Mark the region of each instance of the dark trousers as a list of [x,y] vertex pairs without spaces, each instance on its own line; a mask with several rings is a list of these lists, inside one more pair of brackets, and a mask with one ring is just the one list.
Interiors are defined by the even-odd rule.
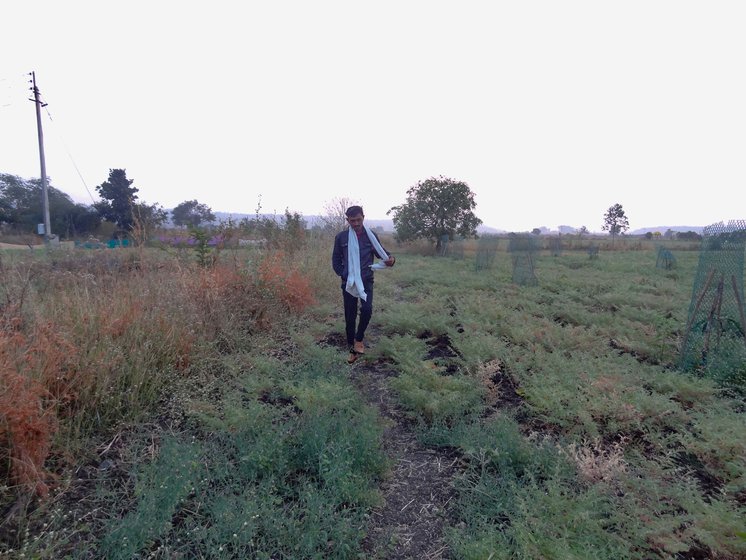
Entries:
[[[351,295],[346,291],[344,284],[342,287],[345,317],[346,335],[348,346],[352,347],[354,340],[362,341],[369,323],[372,315],[373,293],[373,282],[369,281],[364,281],[364,287],[367,297],[366,301]],[[360,318],[356,329],[356,322],[358,311],[358,300],[360,303]]]

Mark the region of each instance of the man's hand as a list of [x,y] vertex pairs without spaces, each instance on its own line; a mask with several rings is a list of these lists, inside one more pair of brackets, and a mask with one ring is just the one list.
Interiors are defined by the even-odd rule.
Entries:
[[395,263],[396,260],[394,256],[393,255],[389,255],[389,257],[387,260],[383,261],[386,266],[389,267],[393,267]]

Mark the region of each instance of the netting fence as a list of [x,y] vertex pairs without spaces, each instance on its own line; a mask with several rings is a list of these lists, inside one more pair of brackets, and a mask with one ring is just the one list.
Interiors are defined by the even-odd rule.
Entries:
[[727,223],[712,224],[704,229],[698,267],[693,286],[692,295],[680,357],[680,366],[687,370],[698,370],[710,376],[726,381],[746,378],[746,310],[744,306],[744,250],[746,242],[746,221],[734,220]]
[[458,237],[452,239],[446,234],[441,239],[441,248],[438,256],[449,257],[456,260],[464,260],[464,238]]
[[475,261],[475,267],[476,271],[487,271],[493,269],[499,244],[499,238],[496,236],[483,236],[478,239]]
[[659,246],[657,251],[656,268],[660,268],[662,269],[669,270],[673,269],[676,265],[676,259],[672,252],[668,249],[662,246]]
[[559,236],[549,238],[549,249],[551,256],[558,257],[562,255],[562,242],[561,235],[557,235]]
[[514,284],[534,286],[538,284],[538,280],[535,274],[535,256],[539,247],[536,236],[528,235],[512,234],[509,239],[508,250],[511,255],[513,270],[512,280]]

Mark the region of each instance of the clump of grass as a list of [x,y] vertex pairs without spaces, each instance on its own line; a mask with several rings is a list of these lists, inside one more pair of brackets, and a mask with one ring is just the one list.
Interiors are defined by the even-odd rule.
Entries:
[[715,477],[729,494],[738,495],[746,491],[746,435],[743,429],[743,412],[739,410],[740,404],[736,401],[730,402],[726,401],[721,403],[718,409],[702,407],[698,410],[692,410],[689,415],[692,430],[683,431],[680,435],[682,448],[695,455],[702,464],[709,476]]
[[401,302],[393,306],[384,308],[381,312],[376,314],[376,321],[387,334],[411,335],[416,336],[445,334],[448,330],[448,321],[439,313],[432,313],[434,304],[430,302]]
[[390,381],[391,386],[397,394],[399,401],[417,417],[429,423],[444,421],[449,422],[466,415],[478,414],[482,410],[484,389],[475,379],[456,375],[451,376],[445,375],[433,364],[432,370],[425,367],[416,371],[405,372]]
[[592,442],[584,441],[580,443],[572,442],[563,450],[576,466],[579,475],[589,483],[612,482],[627,472],[627,463],[624,457],[624,449],[625,439],[615,442],[610,446],[606,446],[598,439]]
[[427,350],[427,345],[425,340],[408,336],[395,336],[381,339],[371,356],[389,358],[394,362],[399,372],[398,376],[390,380],[389,384],[396,393],[400,402],[415,417],[429,423],[452,420],[466,414],[478,414],[482,407],[484,393],[484,389],[478,379],[459,374],[447,375],[444,367],[434,361],[424,360]]
[[200,479],[200,475],[204,475],[203,467],[199,462],[200,450],[198,445],[185,445],[172,438],[166,438],[161,444],[156,461],[144,466],[138,474],[135,489],[136,506],[112,527],[102,540],[100,550],[101,556],[115,560],[132,558],[140,551],[153,546],[172,530],[174,515],[187,497],[193,492]]
[[423,358],[426,354],[427,350],[427,346],[424,339],[416,338],[409,336],[393,335],[381,339],[372,350],[370,355],[374,358],[383,358],[391,360],[400,366],[398,367],[403,370],[414,370],[420,367]]
[[471,559],[484,558],[530,558],[551,557],[596,558],[636,558],[632,544],[613,529],[622,521],[615,514],[611,499],[602,488],[587,485],[578,476],[573,460],[549,439],[534,435],[527,437],[523,435],[517,422],[508,416],[500,415],[488,420],[457,424],[450,428],[434,427],[424,433],[424,440],[433,444],[454,446],[460,449],[466,464],[466,470],[459,481],[459,508],[460,526],[451,530],[450,539],[454,557]]
[[[0,414],[4,418],[0,430],[0,442],[4,451],[0,454],[4,464],[9,466],[7,475],[13,483],[31,489],[38,495],[45,497],[49,491],[46,481],[50,476],[43,465],[50,451],[53,436],[57,432],[58,422],[48,402],[46,391],[40,382],[8,369],[2,364],[0,368]],[[0,357],[4,354],[0,348]]]

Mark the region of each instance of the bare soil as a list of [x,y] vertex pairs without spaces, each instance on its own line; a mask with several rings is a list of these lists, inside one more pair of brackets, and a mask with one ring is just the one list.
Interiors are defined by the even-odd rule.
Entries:
[[[455,492],[453,485],[454,476],[461,470],[460,457],[454,450],[426,448],[417,440],[414,423],[398,405],[387,384],[387,378],[398,375],[388,363],[370,361],[363,358],[350,367],[350,376],[368,404],[377,408],[385,423],[383,447],[392,464],[388,478],[380,485],[384,503],[371,512],[363,546],[365,557],[392,560],[409,559],[432,560],[449,558],[449,549],[443,534],[454,506]],[[330,343],[335,339],[331,333],[324,341]],[[340,351],[347,350],[342,343]]]

